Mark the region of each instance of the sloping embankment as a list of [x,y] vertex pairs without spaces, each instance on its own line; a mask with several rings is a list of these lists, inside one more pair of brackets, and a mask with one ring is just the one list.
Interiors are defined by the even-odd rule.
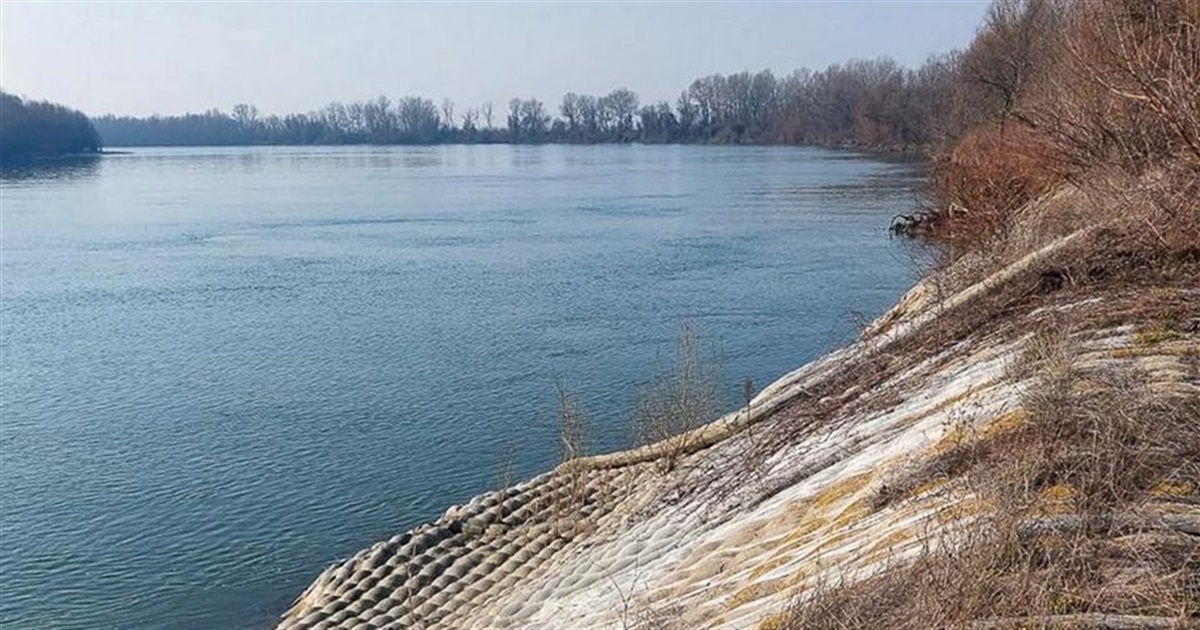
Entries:
[[[852,344],[801,368],[768,387],[745,408],[673,442],[574,461],[509,489],[480,495],[464,506],[451,507],[439,520],[372,546],[322,572],[284,615],[279,628],[739,628],[776,627],[791,601],[818,586],[860,579],[927,551],[936,532],[966,527],[991,508],[951,471],[936,472],[929,464],[965,442],[1014,431],[1024,421],[1029,392],[1039,387],[1038,358],[1050,341],[1069,354],[1073,371],[1133,375],[1158,396],[1200,397],[1200,289],[1188,274],[1120,273],[1090,259],[1103,250],[1109,227],[1084,224],[1055,233],[1032,231],[1014,252],[989,261],[967,261],[927,278]],[[1200,535],[1196,489],[1185,484],[1169,491],[1186,498],[1144,504],[1141,517]],[[1041,203],[1044,214],[1087,201],[1067,190]]]

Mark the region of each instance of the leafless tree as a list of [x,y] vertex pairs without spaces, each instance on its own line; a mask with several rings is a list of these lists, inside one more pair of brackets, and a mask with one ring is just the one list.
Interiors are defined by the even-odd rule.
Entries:
[[441,105],[441,111],[444,125],[447,130],[453,130],[454,126],[454,118],[455,106],[452,100],[448,98],[443,98]]
[[489,130],[493,129],[493,105],[491,101],[485,101],[481,104],[480,111],[487,128]]

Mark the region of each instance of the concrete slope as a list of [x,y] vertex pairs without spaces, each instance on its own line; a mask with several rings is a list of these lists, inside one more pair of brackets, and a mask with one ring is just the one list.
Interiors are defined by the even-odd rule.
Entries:
[[[926,549],[932,532],[969,525],[985,506],[953,478],[911,483],[912,472],[965,438],[1010,430],[1021,422],[1024,397],[1035,377],[1019,368],[1046,332],[1067,316],[1075,323],[1068,338],[1078,370],[1137,370],[1153,388],[1200,396],[1193,356],[1200,350],[1200,334],[1184,325],[1163,335],[1143,335],[1142,289],[1040,292],[1038,279],[1061,258],[1076,256],[1100,228],[1089,227],[1054,240],[937,300],[931,277],[919,285],[857,341],[785,376],[740,410],[676,440],[612,454],[576,460],[511,488],[481,495],[465,505],[452,507],[438,520],[375,545],[323,571],[285,614],[278,628],[770,628],[792,600],[820,585],[863,577]],[[1165,287],[1155,294],[1200,307],[1200,289]]]

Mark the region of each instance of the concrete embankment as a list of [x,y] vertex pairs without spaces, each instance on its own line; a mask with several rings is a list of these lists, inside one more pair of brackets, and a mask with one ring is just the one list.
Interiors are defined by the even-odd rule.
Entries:
[[[1108,227],[1087,224],[1060,233],[1030,234],[1022,246],[998,260],[966,260],[929,276],[851,344],[793,372],[763,390],[748,406],[672,442],[569,462],[548,473],[449,509],[436,521],[374,545],[322,572],[283,616],[278,628],[773,628],[791,601],[819,586],[860,579],[926,551],[935,532],[968,527],[990,507],[952,475],[922,475],[928,463],[965,440],[1012,431],[1023,423],[1029,391],[1037,387],[1036,355],[1049,338],[1068,350],[1075,371],[1135,374],[1152,390],[1175,396],[1200,396],[1200,332],[1188,313],[1200,314],[1200,287],[1185,279],[1157,278],[1134,283],[1065,281],[1059,276],[1098,249]],[[1186,524],[1199,517],[1185,502],[1147,507]],[[1042,214],[1085,202],[1068,191],[1042,201]]]

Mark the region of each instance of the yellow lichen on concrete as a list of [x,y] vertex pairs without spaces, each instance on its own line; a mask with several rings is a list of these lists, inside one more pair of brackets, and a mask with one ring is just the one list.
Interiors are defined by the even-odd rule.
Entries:
[[1038,513],[1045,514],[1067,514],[1074,511],[1073,501],[1077,493],[1071,487],[1065,484],[1059,483],[1044,488],[1039,494],[1035,508]]
[[1192,484],[1186,481],[1163,480],[1153,485],[1149,491],[1150,495],[1159,498],[1179,498],[1190,497],[1195,493],[1195,489]]
[[750,580],[757,580],[767,573],[776,569],[793,560],[793,558],[787,555],[777,554],[774,558],[760,565],[752,570],[749,575]]
[[985,424],[981,430],[981,438],[986,439],[990,439],[1017,429],[1025,421],[1027,414],[1024,409],[1019,408],[1010,411]]
[[813,497],[808,502],[808,509],[818,513],[828,513],[833,506],[843,501],[849,501],[854,494],[862,490],[873,478],[875,473],[871,471],[865,471],[836,481]]
[[892,532],[885,537],[870,544],[863,551],[868,554],[876,551],[883,550],[889,550],[894,547],[913,538],[913,532],[903,528],[899,528]]
[[935,512],[933,516],[938,523],[944,525],[962,521],[986,512],[989,508],[987,503],[977,498],[965,497],[948,504],[943,508]]
[[761,586],[755,582],[738,590],[728,598],[724,606],[726,611],[735,609],[759,597]]
[[789,580],[785,578],[777,578],[753,583],[735,592],[725,603],[725,611],[729,612],[756,600],[777,594],[788,585]]
[[782,627],[783,621],[782,615],[772,615],[762,620],[757,627],[757,630],[778,630]]

